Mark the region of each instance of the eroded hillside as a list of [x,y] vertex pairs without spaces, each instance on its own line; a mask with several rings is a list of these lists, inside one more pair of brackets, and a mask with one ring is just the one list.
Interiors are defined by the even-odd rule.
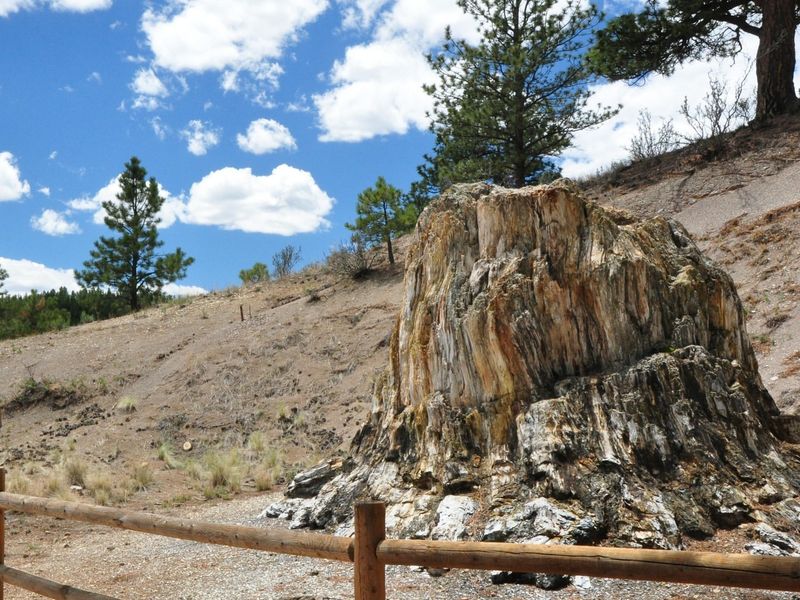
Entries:
[[[85,462],[89,473],[113,473],[117,480],[147,461],[155,477],[146,494],[133,494],[128,500],[148,503],[202,497],[206,489],[202,476],[175,467],[202,461],[208,451],[239,448],[246,454],[250,438],[258,439],[255,454],[271,453],[272,461],[282,466],[273,473],[276,485],[300,465],[335,453],[348,443],[359,419],[366,413],[374,372],[384,365],[389,331],[395,316],[400,279],[399,271],[384,270],[360,282],[339,279],[320,270],[310,270],[283,280],[245,289],[233,289],[148,310],[122,318],[90,324],[59,332],[0,343],[0,396],[7,404],[0,436],[0,461],[12,470],[14,485],[43,485],[50,473],[71,456]],[[243,489],[254,489],[253,473],[242,472]],[[193,446],[189,452],[181,449],[187,441]]]

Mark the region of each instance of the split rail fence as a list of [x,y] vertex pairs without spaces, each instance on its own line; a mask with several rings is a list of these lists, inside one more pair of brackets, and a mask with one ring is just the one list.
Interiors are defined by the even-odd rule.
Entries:
[[4,514],[6,510],[94,524],[205,543],[354,563],[354,599],[359,600],[386,600],[385,565],[399,565],[580,575],[598,577],[790,591],[800,592],[800,558],[640,549],[500,543],[496,542],[461,542],[418,540],[394,540],[385,538],[385,504],[378,502],[357,503],[355,507],[355,535],[351,538],[292,531],[217,524],[9,493],[5,493],[5,472],[0,468],[0,576],[3,582],[48,597],[63,600],[108,600],[112,597],[60,584],[4,565]]

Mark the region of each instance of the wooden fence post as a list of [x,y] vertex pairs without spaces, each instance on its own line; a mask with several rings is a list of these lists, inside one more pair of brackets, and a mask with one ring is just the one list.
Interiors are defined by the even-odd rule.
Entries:
[[381,502],[361,502],[356,504],[354,521],[355,529],[354,568],[354,584],[355,600],[386,600],[385,583],[385,565],[377,559],[377,550],[379,543],[385,539],[385,504]]
[[[0,508],[0,566],[4,566],[5,552],[5,511]],[[6,492],[5,479],[5,474],[6,476],[5,468],[0,467],[0,492]],[[4,589],[5,585],[4,578],[0,574],[0,600],[3,600],[4,596]]]

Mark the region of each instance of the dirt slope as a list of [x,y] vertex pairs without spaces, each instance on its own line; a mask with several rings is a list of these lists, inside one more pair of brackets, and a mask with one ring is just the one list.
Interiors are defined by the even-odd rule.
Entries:
[[[334,278],[317,270],[258,287],[220,292],[121,318],[72,328],[66,331],[0,343],[0,397],[9,403],[0,432],[0,461],[12,470],[46,471],[66,455],[82,457],[92,470],[124,473],[146,460],[154,467],[156,480],[143,502],[152,502],[180,495],[199,496],[199,490],[187,489],[186,478],[157,460],[157,449],[164,441],[178,449],[188,440],[194,447],[188,454],[178,450],[180,460],[200,458],[208,448],[242,446],[252,432],[262,432],[266,447],[280,449],[287,463],[305,463],[332,454],[350,441],[358,421],[367,411],[373,373],[384,365],[390,328],[395,316],[401,272],[397,267],[358,283]],[[127,414],[114,406],[124,397],[135,398],[136,410]],[[35,380],[43,389],[21,394]],[[316,290],[319,300],[311,299],[309,291]],[[53,404],[69,406],[53,410]],[[240,305],[246,320],[241,321]]]

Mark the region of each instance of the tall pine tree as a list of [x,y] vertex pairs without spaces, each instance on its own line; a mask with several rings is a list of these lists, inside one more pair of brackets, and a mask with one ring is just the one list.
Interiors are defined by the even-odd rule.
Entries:
[[596,10],[580,0],[459,0],[458,4],[478,22],[481,39],[477,46],[453,37],[448,28],[444,48],[428,58],[439,82],[424,88],[433,98],[432,129],[436,137],[434,152],[419,170],[423,181],[414,189],[418,193],[439,190],[453,183],[480,180],[516,187],[538,182],[545,174],[557,171],[552,159],[570,145],[572,134],[597,124],[611,116],[615,111],[600,107],[595,110],[587,108],[590,95],[587,85],[591,78],[583,56],[591,41],[591,31],[598,25],[600,18]]
[[165,199],[160,196],[156,178],[145,179],[147,174],[137,157],[132,157],[120,179],[120,190],[115,200],[101,203],[106,213],[105,225],[118,235],[114,237],[101,236],[90,253],[91,259],[83,263],[85,269],[76,273],[76,278],[83,288],[111,287],[127,300],[132,311],[142,307],[142,300],[160,292],[164,285],[185,277],[187,268],[195,261],[179,248],[168,254],[156,254],[163,243],[158,237],[159,214]]
[[732,1],[724,0],[671,0],[667,2],[649,0],[641,11],[622,15],[610,21],[604,29],[598,32],[596,44],[590,53],[590,62],[596,72],[613,80],[638,79],[652,72],[670,74],[678,64],[687,60],[712,56],[731,56],[741,51],[741,34],[758,36],[759,42],[756,61],[757,88],[756,119],[762,119],[796,110],[798,102],[793,83],[796,56],[795,45],[795,32],[800,20],[800,2],[793,0]]

